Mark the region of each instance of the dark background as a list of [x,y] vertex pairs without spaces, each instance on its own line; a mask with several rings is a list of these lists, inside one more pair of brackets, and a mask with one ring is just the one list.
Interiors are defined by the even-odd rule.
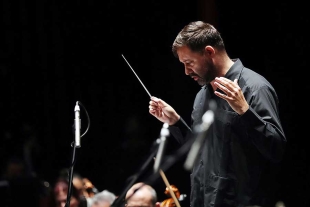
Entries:
[[[308,40],[309,12],[306,5],[296,1],[191,1],[181,0],[161,1],[77,1],[73,2],[59,1],[14,1],[2,0],[1,24],[0,70],[1,74],[1,117],[0,158],[2,170],[8,158],[14,156],[25,157],[23,149],[28,145],[31,150],[31,167],[39,178],[52,184],[59,171],[70,166],[73,148],[70,146],[73,140],[74,108],[77,100],[81,102],[82,133],[86,130],[87,122],[86,109],[90,119],[90,129],[82,138],[81,147],[77,150],[74,170],[92,181],[100,191],[107,189],[119,195],[125,187],[131,175],[137,172],[150,154],[152,143],[159,137],[162,124],[148,113],[149,96],[122,57],[124,55],[151,94],[163,99],[171,105],[189,122],[194,97],[200,87],[184,74],[184,68],[172,54],[171,45],[178,32],[190,21],[204,20],[215,25],[221,33],[231,58],[241,58],[243,64],[266,77],[274,85],[280,100],[280,115],[288,141],[287,149],[281,167],[278,196],[287,206],[308,205],[309,201],[308,191],[309,181],[307,134],[308,121],[307,104],[308,81],[306,79],[309,44]],[[183,167],[184,160],[180,159],[165,172],[170,184],[176,185],[182,194],[189,194],[189,173]],[[154,184],[160,200],[166,199],[164,182],[160,177]],[[169,136],[166,154],[171,154],[179,147],[174,139]]]

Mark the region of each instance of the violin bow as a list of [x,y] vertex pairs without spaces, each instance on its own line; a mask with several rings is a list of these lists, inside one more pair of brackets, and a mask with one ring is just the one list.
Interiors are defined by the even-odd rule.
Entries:
[[163,180],[168,188],[171,195],[177,207],[181,207],[179,202],[175,195],[175,194],[171,188],[171,186],[168,181],[163,171],[160,169],[159,172]]
[[[159,172],[163,180],[171,195],[177,207],[181,207],[179,202],[175,195],[175,194],[172,189],[170,184],[165,174],[162,169],[159,169]],[[155,161],[155,156],[154,159]]]

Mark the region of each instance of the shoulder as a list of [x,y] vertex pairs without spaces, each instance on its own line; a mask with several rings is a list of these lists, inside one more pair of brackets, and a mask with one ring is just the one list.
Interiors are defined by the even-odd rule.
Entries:
[[251,91],[255,91],[266,88],[273,90],[274,90],[274,87],[272,85],[265,77],[258,73],[248,68],[244,67],[240,76],[239,80],[239,84],[241,88],[245,88],[244,87],[251,89]]
[[273,99],[274,100],[278,101],[278,98],[277,93],[275,89],[272,85],[265,77],[258,73],[250,69],[246,68],[244,68],[240,76],[239,81],[238,83],[242,90],[246,99],[249,101],[252,100],[252,101],[265,97],[269,100]]

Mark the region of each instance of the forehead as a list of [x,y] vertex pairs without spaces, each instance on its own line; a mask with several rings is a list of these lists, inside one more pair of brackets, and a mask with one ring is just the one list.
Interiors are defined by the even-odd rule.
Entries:
[[151,207],[152,205],[151,199],[143,198],[139,198],[141,199],[131,199],[127,202],[127,206],[130,207]]
[[67,183],[63,181],[57,181],[57,184],[56,182],[55,186],[60,187],[67,187]]
[[132,201],[127,202],[127,206],[130,207],[152,207],[152,203],[149,201],[143,200],[145,201],[141,200],[135,200],[137,201],[132,200]]
[[178,47],[177,52],[178,56],[180,61],[183,62],[190,60],[194,60],[202,57],[202,54],[198,52],[193,52],[190,48],[186,46],[183,46],[179,48]]
[[92,205],[92,207],[110,207],[110,203],[106,201],[96,201],[98,202],[94,202]]
[[149,194],[147,190],[146,192],[143,188],[142,190],[138,190],[132,197],[128,199],[127,204],[127,206],[151,206],[152,202],[152,198],[150,194]]

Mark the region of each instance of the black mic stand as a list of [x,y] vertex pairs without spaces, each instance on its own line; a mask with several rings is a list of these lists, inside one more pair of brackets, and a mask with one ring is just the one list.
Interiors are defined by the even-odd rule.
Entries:
[[72,182],[73,178],[74,166],[76,162],[76,149],[78,148],[80,148],[75,145],[75,142],[72,142],[71,146],[73,147],[72,154],[72,160],[71,165],[69,171],[69,176],[68,187],[67,198],[65,207],[69,207],[70,205],[71,198],[72,192]]
[[[76,104],[74,111],[75,111],[75,118],[73,128],[74,133],[75,137],[74,141],[72,142],[71,147],[73,147],[72,156],[72,160],[69,172],[69,176],[68,187],[67,198],[66,202],[65,207],[69,207],[70,205],[71,198],[72,192],[72,184],[73,176],[74,166],[76,162],[76,149],[81,147],[80,143],[80,139],[86,134],[89,128],[90,124],[90,120],[88,114],[86,110],[81,102],[77,101]],[[87,116],[88,124],[87,128],[83,134],[81,136],[80,133],[81,126],[80,117],[80,110],[79,105],[81,105],[85,110],[85,112]]]
[[157,153],[160,141],[160,138],[159,138],[157,139],[156,139],[151,150],[151,153],[147,160],[145,162],[137,173],[130,177],[132,177],[132,178],[130,182],[124,189],[118,198],[114,200],[114,201],[111,206],[112,207],[117,207],[124,206],[125,198],[127,192],[138,179],[146,170],[148,166],[153,160],[156,153]]
[[[160,169],[164,171],[168,169],[188,152],[192,144],[194,139],[190,139],[185,143],[172,155],[166,156],[166,158],[164,162],[160,162],[158,166],[158,170],[153,170],[153,173],[143,180],[143,183],[147,183],[151,185],[159,178],[160,178]],[[160,138],[156,139],[151,150],[151,154],[145,162],[137,173],[130,177],[132,177],[132,178],[130,182],[124,189],[118,198],[114,200],[114,201],[110,207],[123,207],[125,203],[125,197],[127,192],[131,187],[146,170],[148,165],[153,161],[155,156],[158,152],[160,143],[163,141],[160,136]]]

